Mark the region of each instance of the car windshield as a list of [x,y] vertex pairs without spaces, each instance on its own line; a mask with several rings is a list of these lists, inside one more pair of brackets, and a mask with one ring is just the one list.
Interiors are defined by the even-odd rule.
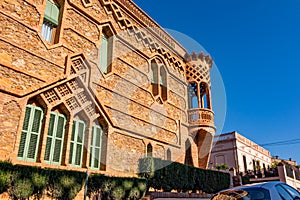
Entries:
[[256,188],[250,187],[252,188],[244,188],[237,190],[229,190],[222,192],[219,193],[212,198],[212,200],[271,200],[268,190],[261,188]]

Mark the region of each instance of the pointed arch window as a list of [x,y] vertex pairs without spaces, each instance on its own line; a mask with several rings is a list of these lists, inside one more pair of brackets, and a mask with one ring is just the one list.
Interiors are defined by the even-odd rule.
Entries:
[[153,59],[151,62],[151,72],[150,76],[152,93],[155,96],[160,96],[163,101],[166,101],[167,99],[167,72],[165,68],[159,60]]
[[166,101],[167,99],[167,74],[165,69],[162,65],[160,68],[160,87],[161,97],[163,101]]
[[86,126],[84,121],[78,120],[74,120],[73,123],[72,133],[71,137],[70,150],[69,159],[69,163],[71,166],[80,167],[81,167],[82,161],[83,152],[85,129]]
[[43,116],[43,110],[39,107],[31,105],[27,105],[26,108],[23,126],[20,141],[18,153],[18,159],[35,162],[37,157],[40,137],[42,124]]
[[152,94],[155,96],[159,94],[158,83],[159,79],[158,81],[158,66],[156,62],[154,61],[156,60],[152,60],[151,63],[151,80]]
[[60,8],[59,4],[53,0],[47,0],[46,5],[44,16],[44,19],[41,32],[42,37],[48,42],[50,43],[54,43],[57,31],[58,25],[59,27]]
[[189,140],[186,140],[185,145],[185,164],[188,165],[193,166],[193,162],[192,153],[191,144]]
[[152,145],[149,143],[147,146],[147,157],[152,157],[153,149]]
[[99,169],[100,165],[101,153],[102,135],[103,131],[102,127],[97,125],[93,125],[92,127],[92,131],[90,147],[90,167],[93,169]]
[[167,151],[167,160],[171,161],[171,150],[169,148]]
[[50,116],[50,120],[48,130],[45,153],[44,160],[49,163],[54,164],[60,164],[61,162],[62,153],[64,138],[66,121],[66,117],[62,114],[57,113],[55,112],[51,112]]

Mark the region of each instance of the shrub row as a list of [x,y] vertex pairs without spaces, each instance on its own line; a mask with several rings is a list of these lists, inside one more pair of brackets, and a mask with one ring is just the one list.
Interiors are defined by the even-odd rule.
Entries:
[[48,169],[44,169],[37,167],[18,165],[13,165],[8,162],[0,162],[0,194],[7,191],[12,198],[22,199],[26,199],[31,196],[33,196],[39,200],[45,194],[50,197],[57,199],[71,199],[75,198],[77,194],[81,189],[83,185],[86,175],[85,173],[73,171],[64,170]]
[[201,169],[197,168],[174,162],[163,160],[156,158],[147,157],[147,158],[140,159],[139,166],[140,176],[146,178],[148,181],[148,187],[151,187],[157,190],[162,190],[168,192],[172,190],[176,190],[179,192],[194,191],[192,192],[201,191],[207,193],[214,193],[220,191],[220,190],[229,188],[230,184],[230,174],[216,171]]
[[88,186],[88,196],[93,196],[97,195],[101,196],[101,199],[111,200],[132,199],[132,200],[141,199],[145,194],[147,190],[147,183],[146,179],[138,178],[130,178],[114,177],[110,177],[103,175],[95,174],[90,176]]
[[[54,199],[60,199],[65,200],[74,199],[82,188],[86,180],[86,173],[82,172],[65,170],[61,170],[36,167],[19,165],[13,165],[8,162],[0,162],[0,194],[7,191],[13,199],[27,199],[28,197],[32,197],[38,199],[45,195]],[[106,200],[114,199],[118,200],[125,199],[139,199],[146,194],[147,187],[147,183],[145,179],[139,178],[108,177],[104,175],[95,174],[89,176],[87,195],[91,197],[97,195],[101,196],[101,199],[108,199]]]

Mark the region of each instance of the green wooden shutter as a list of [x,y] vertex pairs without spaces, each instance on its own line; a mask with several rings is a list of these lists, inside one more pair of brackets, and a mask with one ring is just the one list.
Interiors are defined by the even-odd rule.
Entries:
[[29,107],[27,106],[26,108],[24,120],[23,125],[21,136],[19,148],[18,153],[18,157],[22,158],[24,155],[25,148],[26,144],[26,139],[28,131],[30,117],[31,111],[31,107]]
[[32,121],[31,127],[31,132],[28,149],[27,155],[27,159],[32,159],[35,161],[36,159],[38,143],[39,143],[39,138],[41,129],[42,119],[43,118],[42,114],[43,114],[42,110],[38,109],[34,109],[34,117]]
[[100,67],[103,73],[107,73],[108,61],[108,40],[107,36],[103,35],[102,34],[101,40],[100,57]]
[[154,72],[154,68],[152,67],[151,66],[151,71],[150,78],[151,84],[154,84],[155,83],[154,76],[155,76]]
[[164,67],[161,66],[160,71],[160,84],[161,86],[165,86],[166,88],[166,81],[167,77],[166,76],[166,72],[164,68]]
[[48,130],[48,134],[46,144],[46,146],[44,160],[46,161],[50,161],[50,156],[52,144],[52,139],[54,128],[55,118],[55,114],[54,116],[51,112],[50,117],[50,118]]
[[56,134],[55,143],[53,158],[53,162],[60,163],[61,159],[63,145],[64,135],[66,120],[64,116],[62,115],[58,115],[58,121]]
[[47,138],[45,156],[45,161],[55,164],[60,164],[61,160],[62,151],[63,145],[64,133],[65,129],[66,119],[64,115],[53,112],[51,112]]
[[18,158],[23,160],[30,161],[36,161],[37,152],[38,148],[41,129],[42,122],[43,118],[43,110],[40,108],[35,106],[29,105],[27,105],[26,108],[23,126],[22,131],[19,148],[18,153]]
[[69,159],[69,164],[72,164],[73,158],[74,142],[76,127],[76,121],[73,121],[72,131],[71,138],[70,146]]
[[100,165],[101,152],[102,134],[102,128],[101,126],[93,125],[92,132],[92,136],[90,146],[90,167],[94,169],[99,169]]
[[70,149],[69,164],[72,166],[80,167],[82,163],[82,158],[84,141],[85,123],[82,121],[78,120],[74,120],[73,123],[73,127],[71,139]]
[[90,144],[90,160],[89,158],[90,167],[92,167],[93,157],[93,152],[92,154],[93,150],[93,146],[94,136],[94,131],[95,127],[93,125],[92,127],[91,141]]
[[57,26],[58,25],[59,17],[59,7],[53,3],[49,1],[47,1],[46,6],[45,12],[44,14],[44,18],[48,21],[52,23]]

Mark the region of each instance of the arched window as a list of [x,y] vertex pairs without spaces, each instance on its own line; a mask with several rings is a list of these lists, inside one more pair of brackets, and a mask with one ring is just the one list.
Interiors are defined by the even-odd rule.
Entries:
[[164,66],[160,60],[153,59],[151,62],[151,70],[150,74],[152,94],[155,96],[160,96],[162,101],[166,101],[167,99],[167,72]]
[[188,165],[193,166],[192,152],[191,145],[190,141],[188,140],[186,140],[185,145],[185,151],[186,149],[185,156],[185,164]]
[[201,108],[206,108],[210,109],[211,108],[210,101],[209,89],[207,85],[207,84],[202,82],[201,84],[200,82],[200,96],[201,102],[200,100],[201,106]]
[[91,141],[90,144],[90,167],[94,169],[99,169],[100,165],[101,155],[101,150],[102,138],[103,130],[102,126],[94,124],[92,127]]
[[42,109],[42,108],[35,106],[31,105],[27,105],[26,108],[25,114],[20,142],[19,146],[18,155],[18,159],[35,162],[37,157],[40,138],[41,132],[42,122],[44,113]]
[[197,83],[190,83],[188,89],[188,99],[189,107],[190,109],[195,108],[199,108],[198,90],[198,87]]
[[100,65],[101,71],[105,74],[111,71],[112,55],[112,48],[113,42],[112,44],[113,35],[109,28],[108,27],[104,27],[102,31],[100,49]]
[[167,160],[171,161],[171,150],[169,148],[167,151]]
[[155,96],[159,94],[158,83],[158,66],[155,60],[152,60],[151,63],[151,82],[152,94]]
[[152,157],[152,155],[153,149],[151,144],[149,143],[147,146],[147,157]]
[[84,142],[84,138],[86,125],[85,122],[80,120],[74,119],[73,123],[71,139],[70,147],[69,160],[69,164],[72,165],[70,166],[81,167],[82,161],[83,152]]
[[66,121],[66,117],[62,114],[60,114],[56,112],[51,112],[50,116],[50,120],[48,130],[46,146],[44,160],[49,163],[56,164],[60,164],[61,162],[62,152],[64,140],[65,129]]
[[166,101],[167,99],[167,74],[165,69],[162,65],[160,68],[160,87],[161,97],[163,101]]
[[56,1],[52,0],[47,0],[46,5],[44,16],[44,19],[41,32],[42,37],[48,42],[51,43],[55,43],[56,41],[56,33],[58,32],[57,29],[59,25],[60,15],[60,6]]

